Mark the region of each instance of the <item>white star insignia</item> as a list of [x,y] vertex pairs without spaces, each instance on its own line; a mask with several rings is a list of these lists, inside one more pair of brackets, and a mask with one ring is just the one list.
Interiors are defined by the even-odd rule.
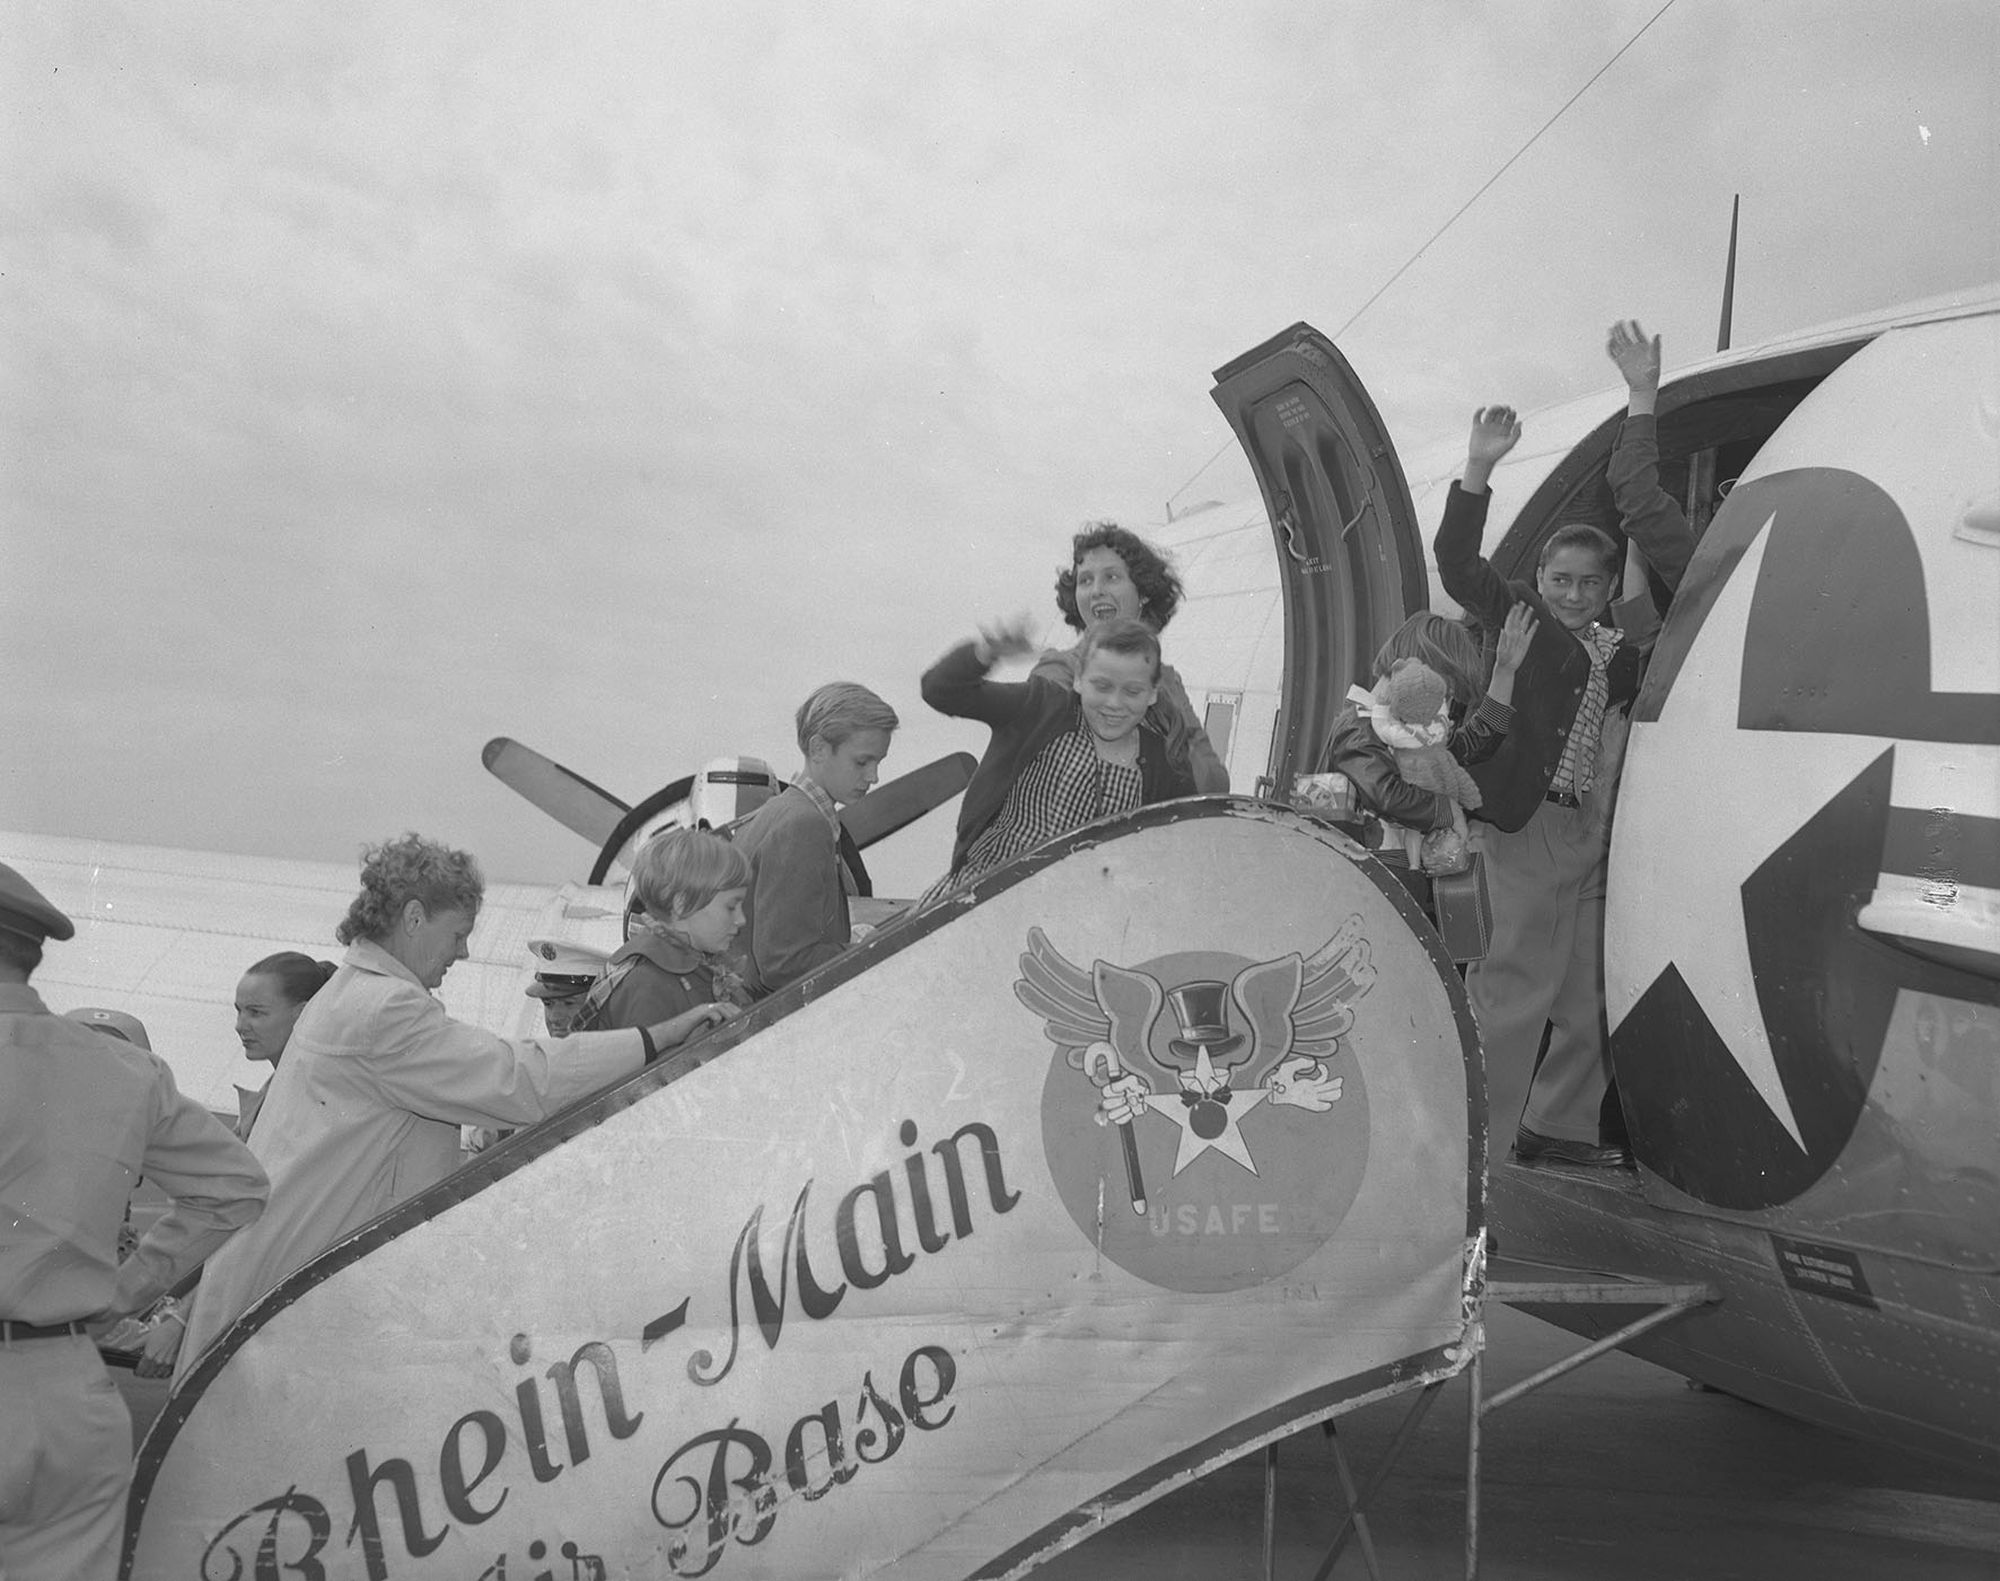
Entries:
[[[1757,869],[1843,786],[1888,748],[1875,737],[1738,729],[1745,638],[1751,606],[1774,515],[1754,536],[1696,636],[1657,721],[1632,725],[1613,845],[1606,950],[1607,1012],[1614,1030],[1669,965],[1674,965],[1741,1070],[1802,1151],[1803,1138],[1776,1066],[1753,981],[1743,910],[1742,886]],[[1631,904],[1635,893],[1652,899],[1642,908]]]
[[1181,1092],[1154,1094],[1148,1099],[1148,1108],[1180,1126],[1181,1138],[1173,1172],[1177,1177],[1199,1156],[1211,1149],[1222,1152],[1254,1175],[1258,1172],[1239,1129],[1242,1118],[1268,1097],[1268,1090],[1259,1088],[1233,1092],[1231,1102],[1224,1107],[1224,1130],[1215,1138],[1204,1138],[1196,1135],[1190,1126],[1194,1110],[1182,1102]]

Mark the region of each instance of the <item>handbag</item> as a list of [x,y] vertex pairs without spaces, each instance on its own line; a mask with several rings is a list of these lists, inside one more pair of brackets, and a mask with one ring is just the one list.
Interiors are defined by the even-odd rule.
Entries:
[[1462,872],[1432,876],[1432,909],[1436,928],[1452,960],[1461,964],[1484,959],[1492,941],[1492,911],[1484,868],[1484,851],[1473,850],[1469,864]]

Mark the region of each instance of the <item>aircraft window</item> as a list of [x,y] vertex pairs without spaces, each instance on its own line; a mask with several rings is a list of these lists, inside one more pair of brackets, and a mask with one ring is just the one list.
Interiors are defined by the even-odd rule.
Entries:
[[1211,694],[1204,711],[1203,728],[1209,737],[1218,758],[1226,763],[1229,757],[1230,743],[1236,716],[1241,704],[1241,693]]
[[1683,499],[1683,509],[1697,543],[1702,538],[1719,502],[1715,486],[1717,452],[1711,449],[1700,452],[1688,458],[1686,490]]

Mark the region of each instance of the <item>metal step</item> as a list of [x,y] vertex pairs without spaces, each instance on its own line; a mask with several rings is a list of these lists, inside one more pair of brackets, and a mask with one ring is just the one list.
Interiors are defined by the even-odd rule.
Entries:
[[1660,1306],[1715,1302],[1721,1298],[1719,1288],[1710,1282],[1645,1278],[1495,1257],[1487,1265],[1486,1295],[1513,1306],[1580,1304]]

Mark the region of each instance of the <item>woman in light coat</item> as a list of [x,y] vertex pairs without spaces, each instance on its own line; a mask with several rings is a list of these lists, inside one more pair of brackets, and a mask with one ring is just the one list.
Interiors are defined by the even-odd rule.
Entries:
[[[412,834],[364,852],[362,890],[335,935],[348,949],[337,971],[301,1013],[266,1095],[249,1143],[273,1182],[269,1204],[250,1235],[237,1235],[206,1267],[191,1310],[177,1381],[253,1302],[328,1246],[446,1176],[461,1164],[460,1126],[518,1127],[542,1120],[580,1098],[633,1073],[687,1030],[662,1026],[570,1035],[562,1040],[507,1039],[449,1016],[433,993],[454,961],[463,960],[484,890],[472,857]],[[736,1014],[732,1005],[709,1005],[702,1027]]]

